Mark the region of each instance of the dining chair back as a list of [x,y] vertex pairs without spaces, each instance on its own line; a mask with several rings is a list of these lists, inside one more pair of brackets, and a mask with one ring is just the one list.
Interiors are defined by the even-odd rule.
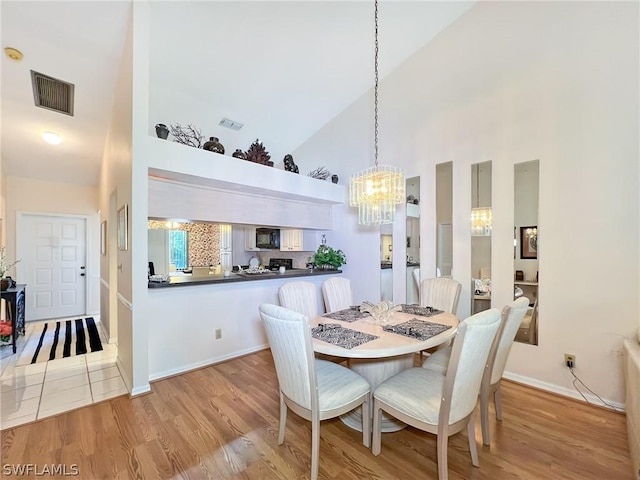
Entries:
[[481,420],[483,440],[483,444],[490,445],[489,408],[489,400],[493,393],[497,420],[502,420],[502,408],[500,384],[512,345],[521,323],[528,310],[529,300],[525,297],[521,297],[503,308],[501,325],[490,354],[486,372],[483,377],[480,396],[481,402]]
[[475,435],[474,411],[491,348],[501,323],[499,310],[494,308],[477,313],[460,323],[453,340],[450,359],[445,373],[418,367],[407,369],[388,379],[376,388],[374,394],[373,417],[373,435],[372,450],[374,455],[379,455],[381,448],[381,410],[386,412],[399,420],[417,428],[437,435],[438,468],[439,480],[448,479],[447,456],[448,437],[466,428],[473,466],[479,465]]
[[[423,306],[429,306],[445,312],[457,315],[457,309],[461,288],[461,283],[449,277],[435,277],[422,280],[420,288],[420,304]],[[424,354],[432,353],[440,348],[423,350],[419,351],[421,361]]]
[[366,380],[353,371],[343,366],[314,357],[309,322],[305,315],[276,305],[262,304],[259,308],[259,313],[263,323],[274,361],[280,392],[280,416],[278,438],[278,445],[283,444],[288,409],[312,423],[311,479],[316,480],[318,476],[319,462],[320,421],[347,413],[362,405],[362,418],[367,419],[362,426],[364,447],[369,447],[371,435],[369,418],[370,386]]
[[294,281],[281,285],[278,292],[279,301],[281,306],[299,313],[303,314],[309,318],[312,318],[318,315],[318,303],[316,287],[313,283],[304,281]]
[[445,277],[436,277],[422,280],[420,288],[420,302],[422,306],[429,306],[456,315],[457,311],[458,302],[461,290],[461,284],[457,281],[453,279]]
[[354,304],[351,283],[349,279],[339,276],[333,276],[323,282],[321,288],[325,306],[326,313],[347,309]]
[[533,345],[537,345],[537,333],[538,301],[537,298],[534,304],[525,315],[516,335],[516,341]]

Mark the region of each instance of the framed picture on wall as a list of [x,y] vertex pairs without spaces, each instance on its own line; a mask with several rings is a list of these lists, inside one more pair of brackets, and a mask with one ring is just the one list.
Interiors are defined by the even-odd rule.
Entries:
[[102,255],[106,255],[107,247],[107,223],[105,219],[101,224],[101,235],[100,239],[101,243],[100,242],[101,248],[101,253]]
[[537,226],[524,226],[520,228],[520,255],[521,259],[537,259]]
[[128,205],[125,203],[118,211],[117,217],[118,223],[118,250],[128,250]]

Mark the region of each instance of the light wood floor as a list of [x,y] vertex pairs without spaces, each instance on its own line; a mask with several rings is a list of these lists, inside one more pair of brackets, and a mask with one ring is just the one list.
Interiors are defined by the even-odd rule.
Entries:
[[[291,479],[308,478],[310,469],[310,424],[290,412],[284,444],[277,446],[278,397],[277,382],[270,353],[266,350],[224,363],[153,383],[152,393],[132,399],[124,396],[30,424],[2,431],[2,464],[56,464],[77,465],[81,479]],[[454,480],[545,479],[603,480],[632,480],[624,415],[504,381],[503,386],[503,422],[497,422],[491,409],[492,447],[482,447],[478,413],[476,435],[479,448],[480,468],[472,467],[465,432],[449,439],[449,479]],[[435,437],[411,428],[383,435],[381,456],[375,457],[361,444],[361,435],[336,420],[322,422],[320,454],[320,478],[346,480],[437,479]]]

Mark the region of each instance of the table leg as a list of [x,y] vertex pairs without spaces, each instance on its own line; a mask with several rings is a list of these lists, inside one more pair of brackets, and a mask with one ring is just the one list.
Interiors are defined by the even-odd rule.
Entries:
[[[357,359],[351,358],[349,361],[349,367],[370,382],[372,394],[378,385],[387,379],[403,370],[413,367],[413,354],[379,359]],[[340,417],[341,421],[351,428],[362,432],[362,420],[361,409],[357,408],[351,412]],[[382,432],[391,432],[400,430],[406,427],[404,423],[399,421],[383,412],[382,417],[381,427]],[[372,417],[368,420],[372,423]]]

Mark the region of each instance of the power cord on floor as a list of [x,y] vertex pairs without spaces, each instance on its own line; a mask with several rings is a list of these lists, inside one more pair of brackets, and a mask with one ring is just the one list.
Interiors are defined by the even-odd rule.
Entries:
[[596,393],[589,388],[574,372],[574,367],[570,366],[569,369],[574,379],[572,383],[577,392],[578,392],[587,403],[592,404],[580,389],[578,385],[580,385],[593,395],[598,398],[603,405],[604,406],[618,412],[623,412],[625,411],[607,402],[603,399]]

